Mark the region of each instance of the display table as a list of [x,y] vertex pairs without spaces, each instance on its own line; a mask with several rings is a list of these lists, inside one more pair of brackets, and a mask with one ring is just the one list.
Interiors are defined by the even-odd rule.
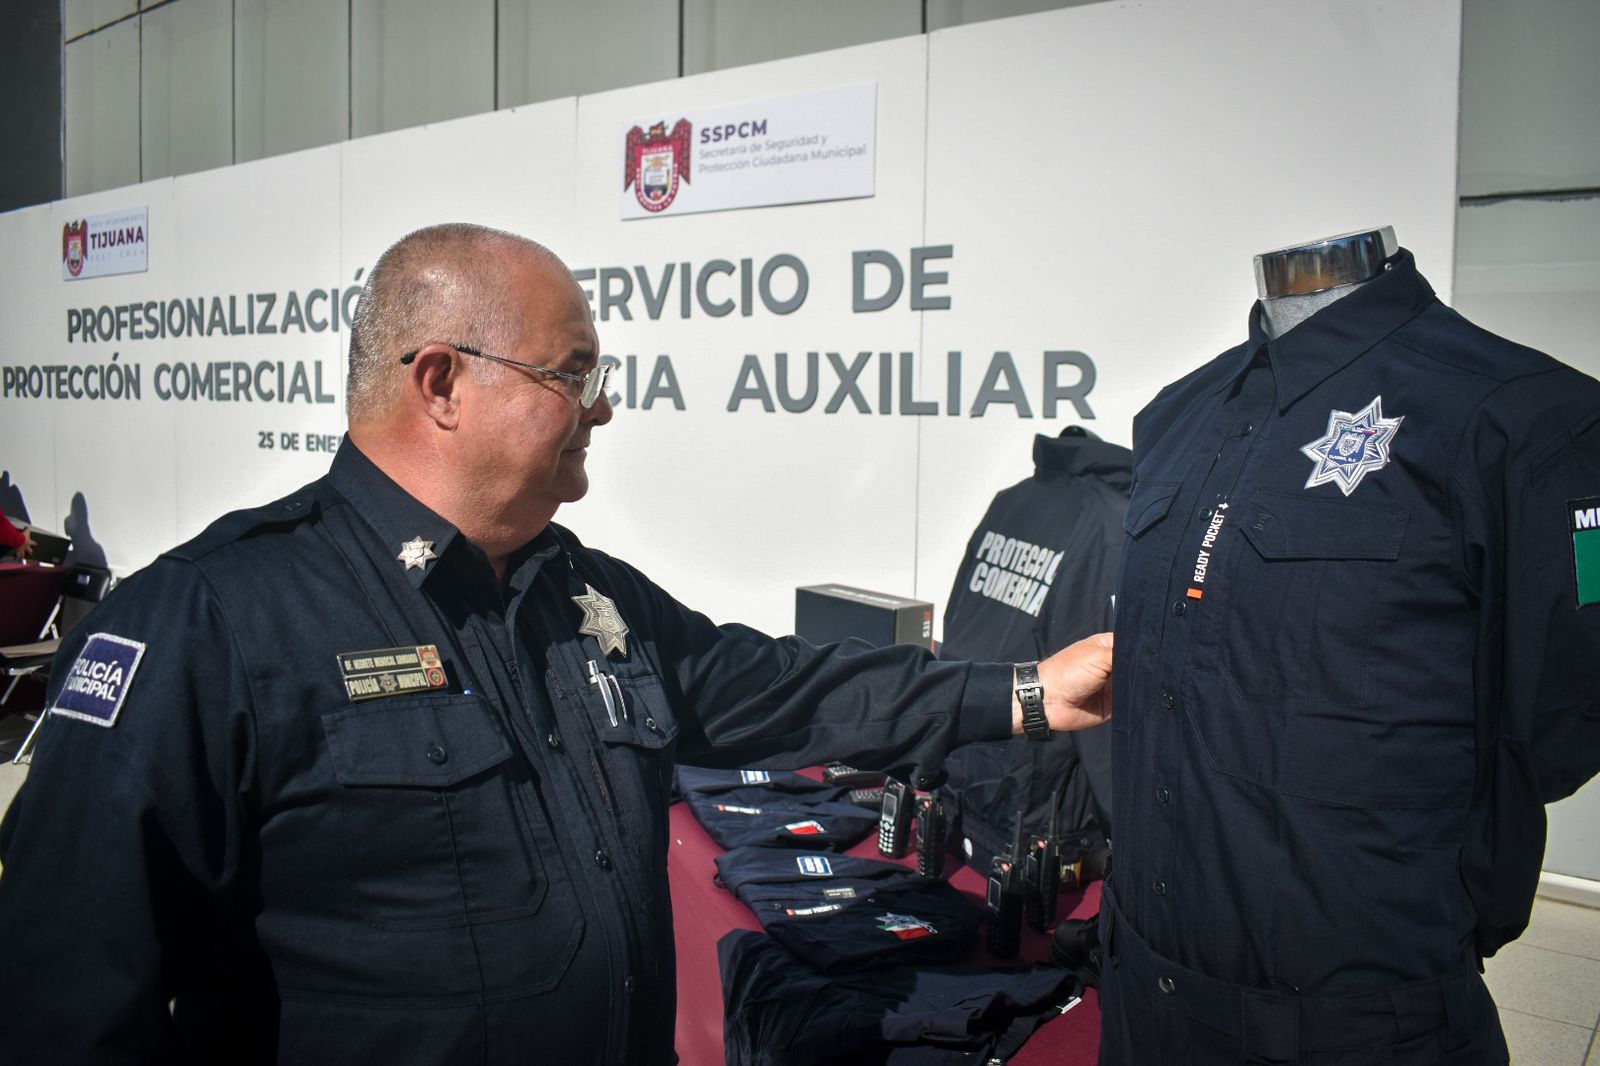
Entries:
[[[716,950],[717,941],[732,929],[761,929],[752,912],[731,893],[714,884],[715,858],[723,851],[706,833],[685,803],[679,802],[670,811],[669,877],[672,890],[677,950],[678,996],[676,1046],[682,1066],[720,1066],[724,1062],[722,993]],[[1088,990],[1079,1006],[1042,1026],[1011,1061],[1016,1066],[1090,1066],[1095,1062],[1098,1044],[1099,1016],[1097,992]],[[1000,963],[988,956],[980,941],[967,961],[980,965],[1021,966],[1048,959],[1050,938],[1025,927],[1019,958]],[[1060,901],[1061,917],[1084,918],[1098,912],[1100,885],[1097,881],[1082,891],[1064,893]],[[948,861],[949,881],[981,907],[984,903],[985,880],[972,867]],[[847,852],[853,855],[878,858],[875,838],[870,837]]]
[[68,568],[21,562],[0,562],[0,647],[36,641],[64,589],[70,572]]

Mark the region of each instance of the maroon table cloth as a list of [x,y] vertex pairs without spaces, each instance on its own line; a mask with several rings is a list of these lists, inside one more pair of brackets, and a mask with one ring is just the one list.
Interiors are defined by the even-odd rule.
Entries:
[[[722,991],[715,943],[730,929],[761,929],[752,912],[731,893],[714,884],[715,858],[724,850],[712,841],[684,803],[677,803],[670,811],[669,876],[672,890],[677,950],[678,996],[676,1046],[683,1066],[720,1066],[724,1063]],[[1042,1026],[1011,1061],[1016,1066],[1088,1066],[1096,1060],[1100,1017],[1096,991],[1088,989],[1081,1004]],[[1017,959],[1001,962],[990,958],[980,941],[967,961],[980,965],[1018,967],[1049,959],[1049,937],[1024,927],[1022,948]],[[1064,893],[1059,907],[1062,918],[1085,918],[1099,911],[1100,884],[1096,881],[1084,890]],[[949,881],[981,907],[984,903],[986,879],[969,866],[948,859]],[[847,852],[853,855],[877,857],[876,837],[870,837]]]

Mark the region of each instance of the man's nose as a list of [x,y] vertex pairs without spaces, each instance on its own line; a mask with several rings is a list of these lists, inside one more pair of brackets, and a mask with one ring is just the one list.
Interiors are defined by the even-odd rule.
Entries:
[[614,413],[608,393],[603,389],[597,397],[592,407],[582,410],[581,422],[592,425],[605,425],[611,421]]

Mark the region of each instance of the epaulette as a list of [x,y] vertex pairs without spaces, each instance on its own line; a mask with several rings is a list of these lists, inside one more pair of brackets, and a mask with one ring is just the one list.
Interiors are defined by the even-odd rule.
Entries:
[[314,518],[320,511],[320,502],[313,483],[266,505],[234,511],[220,517],[193,538],[164,553],[163,556],[194,562],[222,547],[239,541],[259,532],[285,529]]

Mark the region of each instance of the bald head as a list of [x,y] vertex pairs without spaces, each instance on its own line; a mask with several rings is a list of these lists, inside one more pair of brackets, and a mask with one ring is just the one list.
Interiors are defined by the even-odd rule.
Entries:
[[[398,363],[401,355],[431,341],[495,351],[507,348],[523,329],[522,309],[503,279],[516,261],[537,260],[565,269],[556,256],[540,244],[507,232],[465,222],[431,226],[408,234],[384,252],[370,274],[357,307],[351,333],[347,401],[351,423],[381,418],[390,412],[400,394],[405,369]],[[471,373],[487,377],[498,376],[501,368],[489,360],[472,360]]]

